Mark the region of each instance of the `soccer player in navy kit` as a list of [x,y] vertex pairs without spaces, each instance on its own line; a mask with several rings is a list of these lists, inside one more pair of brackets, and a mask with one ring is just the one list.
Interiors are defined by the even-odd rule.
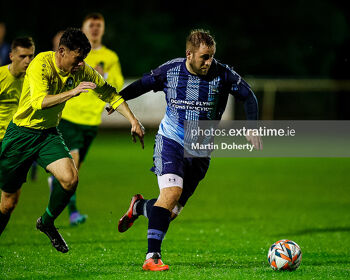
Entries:
[[[169,61],[147,74],[124,89],[120,93],[125,100],[135,98],[151,90],[164,92],[167,103],[166,113],[160,124],[156,137],[153,157],[154,165],[151,170],[157,175],[160,192],[158,199],[146,200],[139,194],[133,196],[128,210],[119,222],[118,231],[123,232],[130,228],[139,215],[144,215],[149,219],[148,230],[148,249],[143,269],[154,271],[168,270],[170,266],[163,264],[161,257],[161,243],[168,229],[171,220],[177,216],[195,190],[198,184],[204,177],[209,166],[210,158],[204,157],[184,158],[184,121],[215,120],[220,120],[227,104],[228,93],[244,101],[246,115],[248,120],[258,120],[258,107],[256,98],[249,86],[240,76],[227,65],[220,63],[213,58],[217,47],[215,41],[208,31],[200,30],[193,30],[186,39],[186,58],[179,58]],[[247,140],[251,142],[257,150],[262,148],[259,136],[248,136]],[[190,108],[180,104],[187,104],[191,101],[202,101],[197,103],[206,105],[200,105]]]

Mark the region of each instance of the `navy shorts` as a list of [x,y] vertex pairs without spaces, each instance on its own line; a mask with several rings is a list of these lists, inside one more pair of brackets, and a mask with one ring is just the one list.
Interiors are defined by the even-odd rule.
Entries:
[[205,176],[209,166],[210,158],[184,158],[184,148],[180,144],[173,140],[158,134],[157,133],[155,140],[153,160],[153,166],[151,169],[156,175],[175,174],[183,178],[183,189],[182,194],[178,202],[184,207],[189,198],[194,192],[199,183]]

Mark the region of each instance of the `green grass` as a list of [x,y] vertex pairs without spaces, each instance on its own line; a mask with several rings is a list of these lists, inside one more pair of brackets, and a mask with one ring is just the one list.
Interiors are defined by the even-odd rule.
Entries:
[[[28,182],[23,187],[19,204],[0,240],[0,279],[201,279],[350,279],[350,171],[350,158],[214,158],[206,176],[178,219],[173,222],[163,243],[163,261],[170,266],[170,271],[161,273],[143,272],[141,268],[147,247],[147,220],[142,216],[129,231],[123,234],[117,233],[117,221],[127,208],[132,195],[140,191],[147,198],[157,197],[158,193],[156,178],[149,170],[152,164],[153,134],[149,133],[146,139],[146,148],[142,151],[138,144],[133,144],[126,134],[100,134],[97,138],[80,173],[80,184],[77,192],[79,209],[89,216],[86,224],[76,227],[69,227],[66,209],[55,223],[71,248],[67,254],[61,254],[52,248],[47,237],[35,229],[35,221],[43,212],[47,204],[49,193],[45,172],[41,171],[37,182]],[[303,257],[300,268],[294,272],[275,272],[268,265],[266,256],[269,247],[273,242],[285,238],[292,239],[301,246]]]

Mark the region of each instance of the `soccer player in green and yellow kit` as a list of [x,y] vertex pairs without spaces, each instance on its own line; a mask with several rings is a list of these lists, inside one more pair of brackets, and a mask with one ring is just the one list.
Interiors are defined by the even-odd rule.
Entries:
[[[89,148],[97,134],[98,127],[101,123],[101,115],[106,104],[105,102],[97,98],[92,89],[90,91],[75,98],[68,100],[62,114],[62,119],[58,127],[73,158],[78,169],[79,170],[87,154]],[[93,13],[87,15],[84,19],[82,25],[82,30],[90,41],[92,48],[85,61],[102,75],[106,79],[108,83],[116,87],[119,92],[122,89],[124,81],[118,56],[115,52],[109,49],[102,44],[102,39],[105,29],[105,23],[103,15],[99,13]],[[85,222],[87,216],[80,214],[77,208],[76,201],[76,192],[71,198],[68,207],[68,211],[71,225],[76,225]],[[48,179],[51,190],[57,186],[58,182],[52,176]]]
[[83,32],[79,29],[69,28],[63,34],[60,41],[58,52],[43,52],[37,55],[30,64],[27,70],[19,103],[18,109],[8,127],[1,146],[0,163],[0,186],[2,190],[0,206],[1,211],[0,218],[1,232],[5,227],[11,214],[17,203],[21,186],[25,182],[28,171],[34,160],[58,180],[59,184],[51,193],[48,205],[42,216],[37,219],[36,228],[47,235],[55,249],[63,253],[68,252],[68,246],[54,225],[54,221],[65,208],[76,189],[78,182],[78,172],[75,164],[57,128],[66,101],[88,92],[89,89],[94,89],[95,94],[101,99],[107,102],[130,122],[133,136],[137,135],[143,145],[144,130],[142,126],[130,110],[127,104],[117,92],[116,88],[108,84],[98,72],[83,61],[92,47]]
[[35,46],[31,37],[23,37],[21,38],[17,38],[12,42],[10,56],[11,64],[0,67],[0,144],[4,137],[7,127],[16,111],[17,111],[19,100],[21,93],[26,70],[34,57]]

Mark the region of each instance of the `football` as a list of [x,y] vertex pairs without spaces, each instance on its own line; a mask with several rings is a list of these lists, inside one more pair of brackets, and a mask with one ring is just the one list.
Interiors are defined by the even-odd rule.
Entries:
[[268,252],[268,261],[271,267],[275,270],[287,270],[292,271],[297,269],[300,265],[302,257],[302,253],[299,245],[295,242],[291,240],[284,239],[278,241],[271,245]]

